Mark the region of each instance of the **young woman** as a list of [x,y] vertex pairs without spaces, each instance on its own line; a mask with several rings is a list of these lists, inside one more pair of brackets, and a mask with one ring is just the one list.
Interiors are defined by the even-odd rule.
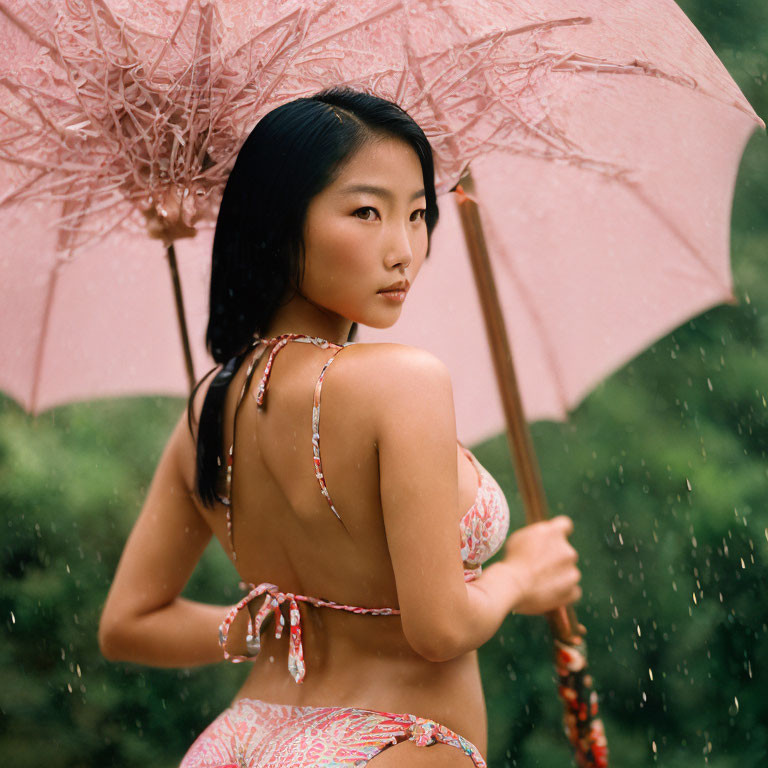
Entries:
[[[396,104],[358,92],[334,89],[280,106],[262,118],[241,149],[223,195],[213,247],[208,346],[221,368],[210,383],[198,387],[168,442],[141,513],[122,556],[103,614],[98,636],[106,658],[173,667],[213,663],[225,658],[253,660],[251,672],[232,704],[200,736],[182,761],[184,768],[223,766],[409,766],[485,766],[486,720],[476,649],[493,636],[509,611],[536,615],[580,598],[577,554],[567,540],[573,525],[564,515],[517,531],[508,538],[508,508],[500,487],[457,438],[450,377],[444,364],[426,351],[399,344],[353,344],[356,323],[384,329],[394,324],[428,254],[431,234],[438,220],[431,149],[419,126]],[[212,534],[229,555],[249,594],[236,606],[212,606],[186,600],[179,596]],[[483,570],[480,564],[504,545],[504,558]]]

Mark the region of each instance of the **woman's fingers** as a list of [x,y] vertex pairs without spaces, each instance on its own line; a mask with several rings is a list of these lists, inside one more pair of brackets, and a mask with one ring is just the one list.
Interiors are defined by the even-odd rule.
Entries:
[[549,520],[531,524],[515,532],[506,542],[506,557],[524,577],[521,581],[523,588],[514,610],[522,613],[539,614],[576,602],[582,598],[582,590],[580,586],[581,572],[577,565],[578,553],[566,538],[573,532],[573,521],[566,515],[559,515]]
[[573,532],[573,522],[570,517],[563,515],[558,515],[550,520],[551,525],[552,527],[568,536]]

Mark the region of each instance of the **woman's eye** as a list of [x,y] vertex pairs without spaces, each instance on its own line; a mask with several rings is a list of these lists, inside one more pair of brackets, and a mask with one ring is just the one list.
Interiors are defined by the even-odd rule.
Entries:
[[[366,206],[356,210],[353,215],[365,221],[372,221],[379,216],[378,210],[370,206]],[[418,209],[411,214],[410,221],[424,220],[426,216],[426,209]]]
[[377,213],[376,209],[372,207],[363,207],[353,212],[357,217],[367,221],[373,220],[369,216],[365,215],[369,212]]

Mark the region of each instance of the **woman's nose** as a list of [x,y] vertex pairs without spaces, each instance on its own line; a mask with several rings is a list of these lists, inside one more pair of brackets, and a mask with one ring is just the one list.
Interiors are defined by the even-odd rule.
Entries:
[[404,228],[396,227],[388,244],[388,249],[387,262],[389,267],[400,265],[406,268],[410,265],[413,258],[413,248],[408,231]]

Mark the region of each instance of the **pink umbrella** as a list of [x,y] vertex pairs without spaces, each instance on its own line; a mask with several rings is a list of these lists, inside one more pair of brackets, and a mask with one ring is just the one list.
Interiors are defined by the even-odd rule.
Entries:
[[[6,365],[0,385],[32,411],[81,397],[131,392],[172,392],[185,390],[182,360],[167,359],[174,324],[170,286],[140,234],[147,222],[165,242],[173,269],[173,240],[210,224],[223,180],[242,138],[258,117],[279,103],[338,83],[372,91],[401,103],[424,127],[435,148],[439,192],[451,190],[471,165],[479,214],[465,201],[462,215],[482,299],[474,292],[451,204],[444,205],[429,264],[425,266],[396,327],[386,332],[361,328],[360,340],[402,341],[435,351],[452,369],[459,434],[469,443],[503,430],[505,412],[518,447],[525,447],[524,419],[511,390],[508,336],[518,361],[522,402],[527,418],[562,418],[597,381],[664,332],[715,303],[732,299],[728,254],[729,214],[735,174],[746,138],[761,123],[717,58],[672,0],[640,0],[631,4],[576,0],[566,11],[554,0],[533,3],[484,0],[372,2],[197,3],[153,4],[80,0],[58,13],[56,7],[0,3],[8,62],[0,67],[0,83],[9,106],[0,118],[0,180],[7,191],[0,201],[0,223],[10,234],[10,248],[0,267],[14,318],[0,338]],[[210,229],[179,251],[191,338],[191,360],[204,361],[205,286]],[[544,508],[533,464],[520,476],[529,505],[540,514]],[[477,339],[485,322],[494,355]],[[487,238],[489,262],[482,261],[483,231]],[[61,213],[44,219],[54,202]],[[502,397],[492,384],[495,366]],[[501,311],[491,301],[498,291]]]
[[[168,233],[176,194],[191,238],[176,244],[193,362],[198,375],[210,365],[203,343],[207,310],[206,275],[218,195],[240,141],[259,116],[280,102],[343,82],[396,99],[423,125],[436,151],[439,191],[452,189],[470,161],[509,336],[518,361],[521,394],[527,418],[561,418],[601,379],[660,335],[715,303],[732,300],[728,255],[730,205],[738,162],[748,135],[761,123],[713,52],[672,0],[644,0],[627,4],[579,0],[564,13],[559,2],[396,2],[287,2],[257,6],[244,0],[203,5],[194,0],[144,4],[101,0],[42,4],[0,1],[0,27],[5,53],[0,72],[0,222],[6,235],[0,264],[5,321],[0,340],[0,386],[33,413],[71,400],[132,393],[183,394],[188,388],[183,357],[174,355],[178,330],[171,281],[157,262],[163,250],[144,237],[148,215],[160,234]],[[459,433],[469,444],[504,430],[504,419],[488,347],[481,343],[482,321],[452,204],[444,198],[433,252],[395,327],[385,332],[360,328],[360,340],[403,341],[438,353],[453,372]]]

